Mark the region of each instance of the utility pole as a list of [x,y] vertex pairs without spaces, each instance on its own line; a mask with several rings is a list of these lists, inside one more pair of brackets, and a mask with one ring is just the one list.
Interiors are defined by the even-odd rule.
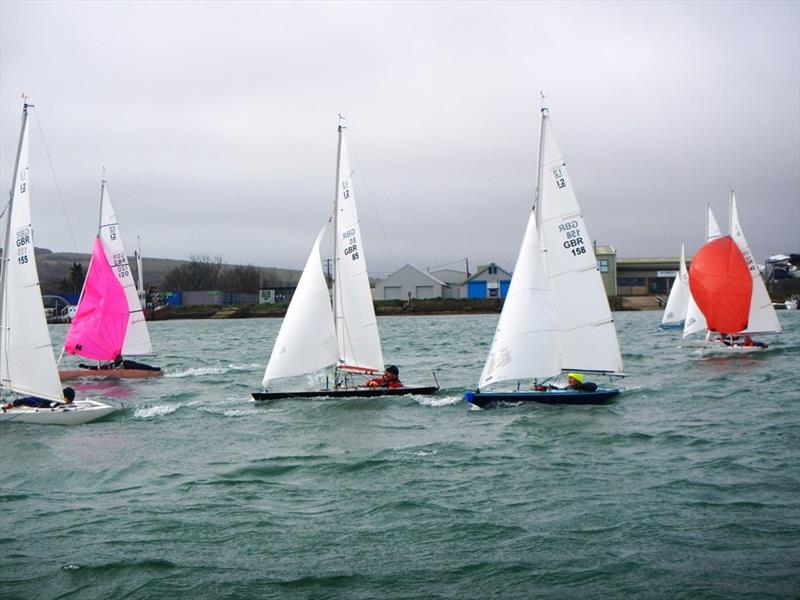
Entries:
[[332,282],[331,270],[333,259],[329,258],[327,258],[323,260],[326,266],[327,280],[328,287],[329,285],[329,288]]

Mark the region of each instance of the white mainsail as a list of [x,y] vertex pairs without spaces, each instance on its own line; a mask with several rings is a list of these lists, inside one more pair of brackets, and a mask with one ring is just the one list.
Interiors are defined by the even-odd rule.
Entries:
[[321,264],[320,244],[327,227],[323,227],[316,239],[275,342],[262,382],[265,390],[274,379],[309,373],[335,363],[337,358],[336,336],[329,292]]
[[124,289],[130,312],[126,336],[121,353],[128,356],[147,355],[154,353],[141,304],[133,277],[117,219],[110,198],[105,179],[101,184],[101,203],[99,235],[103,243],[106,257]]
[[593,249],[592,239],[586,227],[564,160],[553,133],[547,108],[542,110],[538,193],[535,209],[542,244],[546,252],[546,267],[554,302],[558,309],[562,328],[561,369],[615,373],[621,373],[623,366],[617,336],[608,301]]
[[542,109],[537,198],[525,232],[509,289],[479,384],[479,388],[503,381],[554,377],[567,369],[622,374],[622,362],[617,337],[605,291],[589,236],[561,154],[552,131],[547,109]]
[[[683,337],[706,330],[707,325],[706,319],[693,299],[690,289],[689,298],[684,325]],[[721,230],[715,218],[710,205],[706,205],[706,243],[722,236]]]
[[681,246],[681,255],[678,275],[675,280],[669,295],[662,320],[662,325],[679,324],[685,321],[690,295],[688,284],[688,272],[685,261],[685,249],[683,243]]
[[378,330],[370,288],[352,182],[352,172],[350,168],[343,127],[339,125],[339,147],[337,165],[336,199],[334,209],[334,313],[338,350],[338,368],[347,371],[379,372],[384,370],[383,359]]
[[554,307],[544,264],[544,253],[540,243],[535,215],[532,211],[528,222],[507,294],[488,356],[479,383],[480,388],[496,382],[516,379],[556,377],[561,371],[560,351],[561,329],[558,314]]
[[31,395],[50,400],[63,401],[63,395],[44,310],[35,258],[28,181],[29,159],[28,124],[28,105],[25,103],[12,187],[8,206],[3,248],[2,271],[0,275],[0,386],[24,395]]
[[753,281],[753,288],[747,329],[740,332],[744,334],[761,333],[780,333],[782,329],[758,267],[743,232],[740,224],[734,191],[731,191],[730,200],[731,235],[741,252],[749,268]]

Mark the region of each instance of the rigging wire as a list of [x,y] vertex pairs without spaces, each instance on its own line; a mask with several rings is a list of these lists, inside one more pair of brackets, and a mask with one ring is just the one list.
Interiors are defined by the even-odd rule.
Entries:
[[48,160],[55,185],[67,226],[73,245],[74,252],[78,252],[78,248],[71,225],[66,208],[61,190],[55,171],[40,119],[38,116],[38,109],[34,109],[35,120],[39,130],[42,140],[44,149]]
[[[398,262],[392,247],[389,243],[389,239],[386,233],[386,230],[380,217],[380,213],[376,208],[368,182],[365,175],[365,171],[361,167],[361,162],[359,158],[354,145],[350,142],[349,147],[354,157],[357,168],[357,172],[361,175],[361,179],[363,180],[367,198],[370,206],[377,219],[378,225],[381,235],[389,254],[394,272],[398,270]],[[348,137],[352,140],[352,136]]]

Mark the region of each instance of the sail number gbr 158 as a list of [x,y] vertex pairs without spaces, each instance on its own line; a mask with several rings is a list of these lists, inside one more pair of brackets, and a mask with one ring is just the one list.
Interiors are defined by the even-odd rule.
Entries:
[[559,233],[563,235],[564,240],[562,244],[565,249],[571,252],[572,256],[584,255],[587,251],[583,237],[580,230],[578,220],[571,220],[559,225]]

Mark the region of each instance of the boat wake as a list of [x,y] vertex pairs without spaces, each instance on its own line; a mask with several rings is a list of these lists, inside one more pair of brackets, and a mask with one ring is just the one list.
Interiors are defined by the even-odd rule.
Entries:
[[144,419],[160,417],[176,412],[180,406],[178,405],[157,405],[153,406],[147,406],[135,409],[133,413],[133,417]]
[[413,396],[413,398],[419,405],[424,406],[435,407],[450,406],[462,403],[463,402],[463,398],[462,394],[458,393],[454,395],[438,396]]
[[234,372],[249,371],[262,367],[258,364],[246,364],[240,365],[232,364],[227,366],[207,367],[197,367],[166,373],[163,376],[167,378],[177,378],[201,376],[214,375],[221,375]]

